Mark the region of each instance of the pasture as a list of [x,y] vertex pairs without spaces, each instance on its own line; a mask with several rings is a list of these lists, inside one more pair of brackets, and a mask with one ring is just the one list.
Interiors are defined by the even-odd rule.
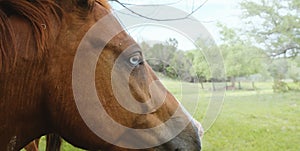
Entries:
[[[224,99],[224,104],[221,112],[216,121],[210,129],[206,131],[203,141],[203,151],[272,151],[276,150],[291,151],[299,151],[300,147],[299,143],[300,139],[300,92],[295,92],[281,93],[275,94],[272,90],[272,83],[256,83],[257,90],[253,91],[245,90],[227,91]],[[192,89],[186,98],[199,96],[198,108],[194,115],[197,120],[201,121],[204,115],[209,100],[211,84],[207,83],[205,86],[205,90],[199,89],[199,92]],[[170,91],[180,98],[180,90],[181,82],[165,79],[163,81]],[[64,142],[62,147],[62,151],[81,151]],[[45,144],[44,137],[40,144],[42,150],[44,150]],[[250,87],[251,83],[242,83],[242,87]]]

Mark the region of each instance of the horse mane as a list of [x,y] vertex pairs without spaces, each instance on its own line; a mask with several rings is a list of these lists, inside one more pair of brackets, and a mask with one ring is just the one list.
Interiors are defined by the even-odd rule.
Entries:
[[18,52],[16,46],[17,43],[16,38],[11,21],[9,19],[10,16],[16,15],[21,17],[27,20],[32,28],[32,32],[35,40],[37,51],[36,53],[39,58],[43,55],[47,46],[47,40],[49,36],[52,31],[48,28],[45,27],[49,27],[50,23],[53,18],[49,17],[49,11],[44,10],[50,10],[52,16],[53,14],[57,20],[60,20],[59,13],[61,13],[60,8],[54,1],[46,0],[0,0],[0,32],[1,36],[0,43],[0,69],[7,69],[10,64],[15,65]]
[[[62,19],[63,10],[61,8],[58,4],[60,2],[56,0],[0,0],[0,36],[1,34],[0,43],[0,72],[3,69],[7,69],[11,65],[15,66],[18,52],[16,46],[17,42],[12,23],[9,19],[9,17],[15,15],[20,16],[28,21],[32,28],[32,32],[34,37],[37,50],[35,53],[40,60],[47,49],[47,41],[53,29],[49,28],[51,22],[53,22],[53,17],[60,23]],[[108,10],[110,10],[110,6],[107,0],[89,0],[89,3],[97,2]],[[81,1],[79,0],[72,0],[75,1]]]

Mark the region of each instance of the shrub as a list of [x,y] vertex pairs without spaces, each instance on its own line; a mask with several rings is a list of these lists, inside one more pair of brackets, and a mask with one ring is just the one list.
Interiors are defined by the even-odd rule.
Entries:
[[290,90],[290,89],[287,84],[286,82],[279,80],[275,80],[273,86],[272,85],[273,92],[277,93],[276,92],[282,93],[287,92]]

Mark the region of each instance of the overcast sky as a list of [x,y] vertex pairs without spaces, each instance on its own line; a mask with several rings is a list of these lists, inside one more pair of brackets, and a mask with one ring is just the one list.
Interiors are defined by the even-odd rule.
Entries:
[[[195,13],[193,15],[196,19],[200,21],[209,32],[217,43],[220,38],[216,25],[218,21],[230,27],[236,27],[240,25],[240,21],[239,17],[241,13],[238,7],[238,2],[241,0],[208,0],[206,4],[202,7]],[[142,27],[137,27],[133,29],[129,30],[132,36],[138,41],[148,40],[153,41],[165,41],[169,38],[176,38],[179,42],[179,49],[187,50],[195,48],[191,40],[188,40],[188,38],[177,32],[164,27],[154,26],[144,26]],[[119,0],[124,3],[129,3],[141,5],[146,4],[161,4],[176,3],[168,6],[171,6],[184,11],[188,13],[195,9],[202,4],[205,0],[168,0],[164,1],[150,0]],[[124,9],[120,5],[113,2],[112,7],[117,10]],[[155,12],[151,14],[155,19]],[[122,20],[121,22],[126,22],[126,20]],[[129,7],[131,5],[126,5]]]

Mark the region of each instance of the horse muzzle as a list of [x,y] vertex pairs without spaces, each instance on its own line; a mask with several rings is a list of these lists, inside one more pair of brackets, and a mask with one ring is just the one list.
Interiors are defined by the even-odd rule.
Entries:
[[200,123],[193,119],[191,122],[183,131],[170,141],[156,148],[155,151],[201,151],[201,138],[203,135],[203,129]]

